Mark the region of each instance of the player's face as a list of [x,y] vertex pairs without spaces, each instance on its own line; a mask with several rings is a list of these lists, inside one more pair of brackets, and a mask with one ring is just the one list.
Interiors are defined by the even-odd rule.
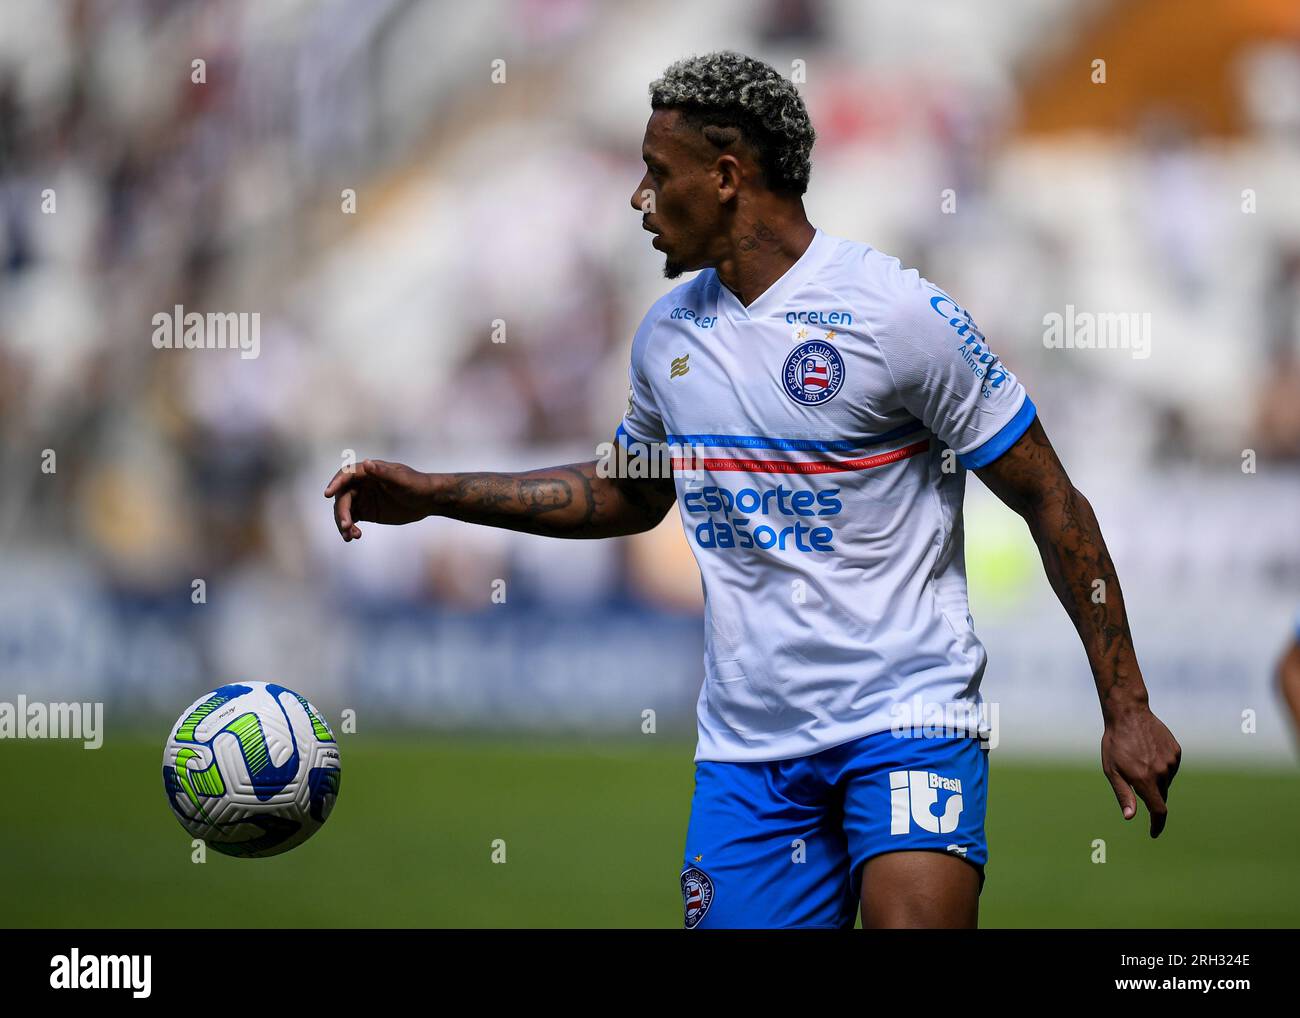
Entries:
[[632,207],[643,214],[643,226],[655,234],[652,245],[666,256],[664,274],[669,278],[711,265],[710,249],[722,226],[717,180],[710,157],[716,155],[709,144],[697,131],[682,123],[678,111],[655,110],[648,121],[643,144],[643,155],[646,171],[631,199]]

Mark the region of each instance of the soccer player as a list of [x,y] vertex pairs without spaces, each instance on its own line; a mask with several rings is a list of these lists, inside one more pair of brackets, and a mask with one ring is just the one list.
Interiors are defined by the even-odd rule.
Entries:
[[676,501],[706,587],[706,653],[699,701],[695,788],[681,874],[686,927],[852,927],[859,907],[865,927],[974,927],[986,860],[987,730],[978,689],[987,658],[968,614],[961,515],[966,470],[971,470],[1026,521],[1055,591],[1078,631],[1094,675],[1104,723],[1101,763],[1126,820],[1145,802],[1153,838],[1162,831],[1181,747],[1151,710],[1131,640],[1119,584],[1091,506],[1070,482],[1021,384],[954,298],[879,250],[814,229],[803,207],[815,134],[800,95],[773,67],[723,51],[679,61],[654,83],[642,154],[647,169],[631,200],[672,278],[701,269],[653,305],[632,340],[629,405],[615,438],[630,455],[651,457],[666,444],[677,468],[668,480],[609,470],[602,459],[522,473],[423,473],[401,464],[368,459],[334,476],[325,491],[344,541],[360,539],[362,521],[403,525],[433,515],[554,537],[601,538],[649,531]]

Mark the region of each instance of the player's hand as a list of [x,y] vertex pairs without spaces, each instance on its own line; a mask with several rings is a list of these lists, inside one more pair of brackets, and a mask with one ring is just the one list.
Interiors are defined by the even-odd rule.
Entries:
[[423,519],[429,515],[433,485],[432,476],[402,464],[368,459],[356,464],[351,470],[341,469],[334,476],[324,491],[325,498],[334,498],[334,517],[336,526],[345,542],[361,538],[362,533],[356,523],[369,521],[384,524],[405,524]]
[[1149,811],[1151,822],[1150,832],[1153,839],[1160,834],[1166,824],[1168,791],[1180,764],[1181,748],[1171,732],[1146,706],[1119,714],[1107,720],[1101,746],[1103,770],[1112,785],[1126,820],[1132,819],[1137,813],[1136,797],[1140,797]]

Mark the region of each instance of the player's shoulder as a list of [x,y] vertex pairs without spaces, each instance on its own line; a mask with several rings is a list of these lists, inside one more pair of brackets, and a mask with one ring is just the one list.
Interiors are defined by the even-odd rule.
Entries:
[[885,310],[914,304],[918,301],[928,302],[932,295],[944,293],[940,288],[921,275],[918,269],[906,265],[897,257],[884,252],[865,242],[833,237],[834,245],[824,268],[824,274],[830,284],[845,294],[859,298],[876,310]]
[[704,307],[709,288],[716,281],[716,275],[712,269],[706,269],[684,283],[679,284],[659,298],[650,306],[637,330],[633,343],[633,359],[641,357],[651,340],[656,326],[670,317],[676,308],[686,307],[698,310]]
[[965,317],[965,312],[947,292],[898,258],[863,242],[835,238],[836,245],[827,261],[825,276],[827,283],[849,303],[868,337],[884,343],[894,336],[913,337],[944,324],[955,314]]

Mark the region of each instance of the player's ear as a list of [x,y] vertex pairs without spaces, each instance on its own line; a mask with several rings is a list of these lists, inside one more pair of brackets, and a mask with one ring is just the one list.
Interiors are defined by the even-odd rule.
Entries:
[[718,196],[720,203],[726,203],[733,199],[738,193],[743,172],[739,161],[734,155],[724,154],[717,159],[715,166],[718,183]]

